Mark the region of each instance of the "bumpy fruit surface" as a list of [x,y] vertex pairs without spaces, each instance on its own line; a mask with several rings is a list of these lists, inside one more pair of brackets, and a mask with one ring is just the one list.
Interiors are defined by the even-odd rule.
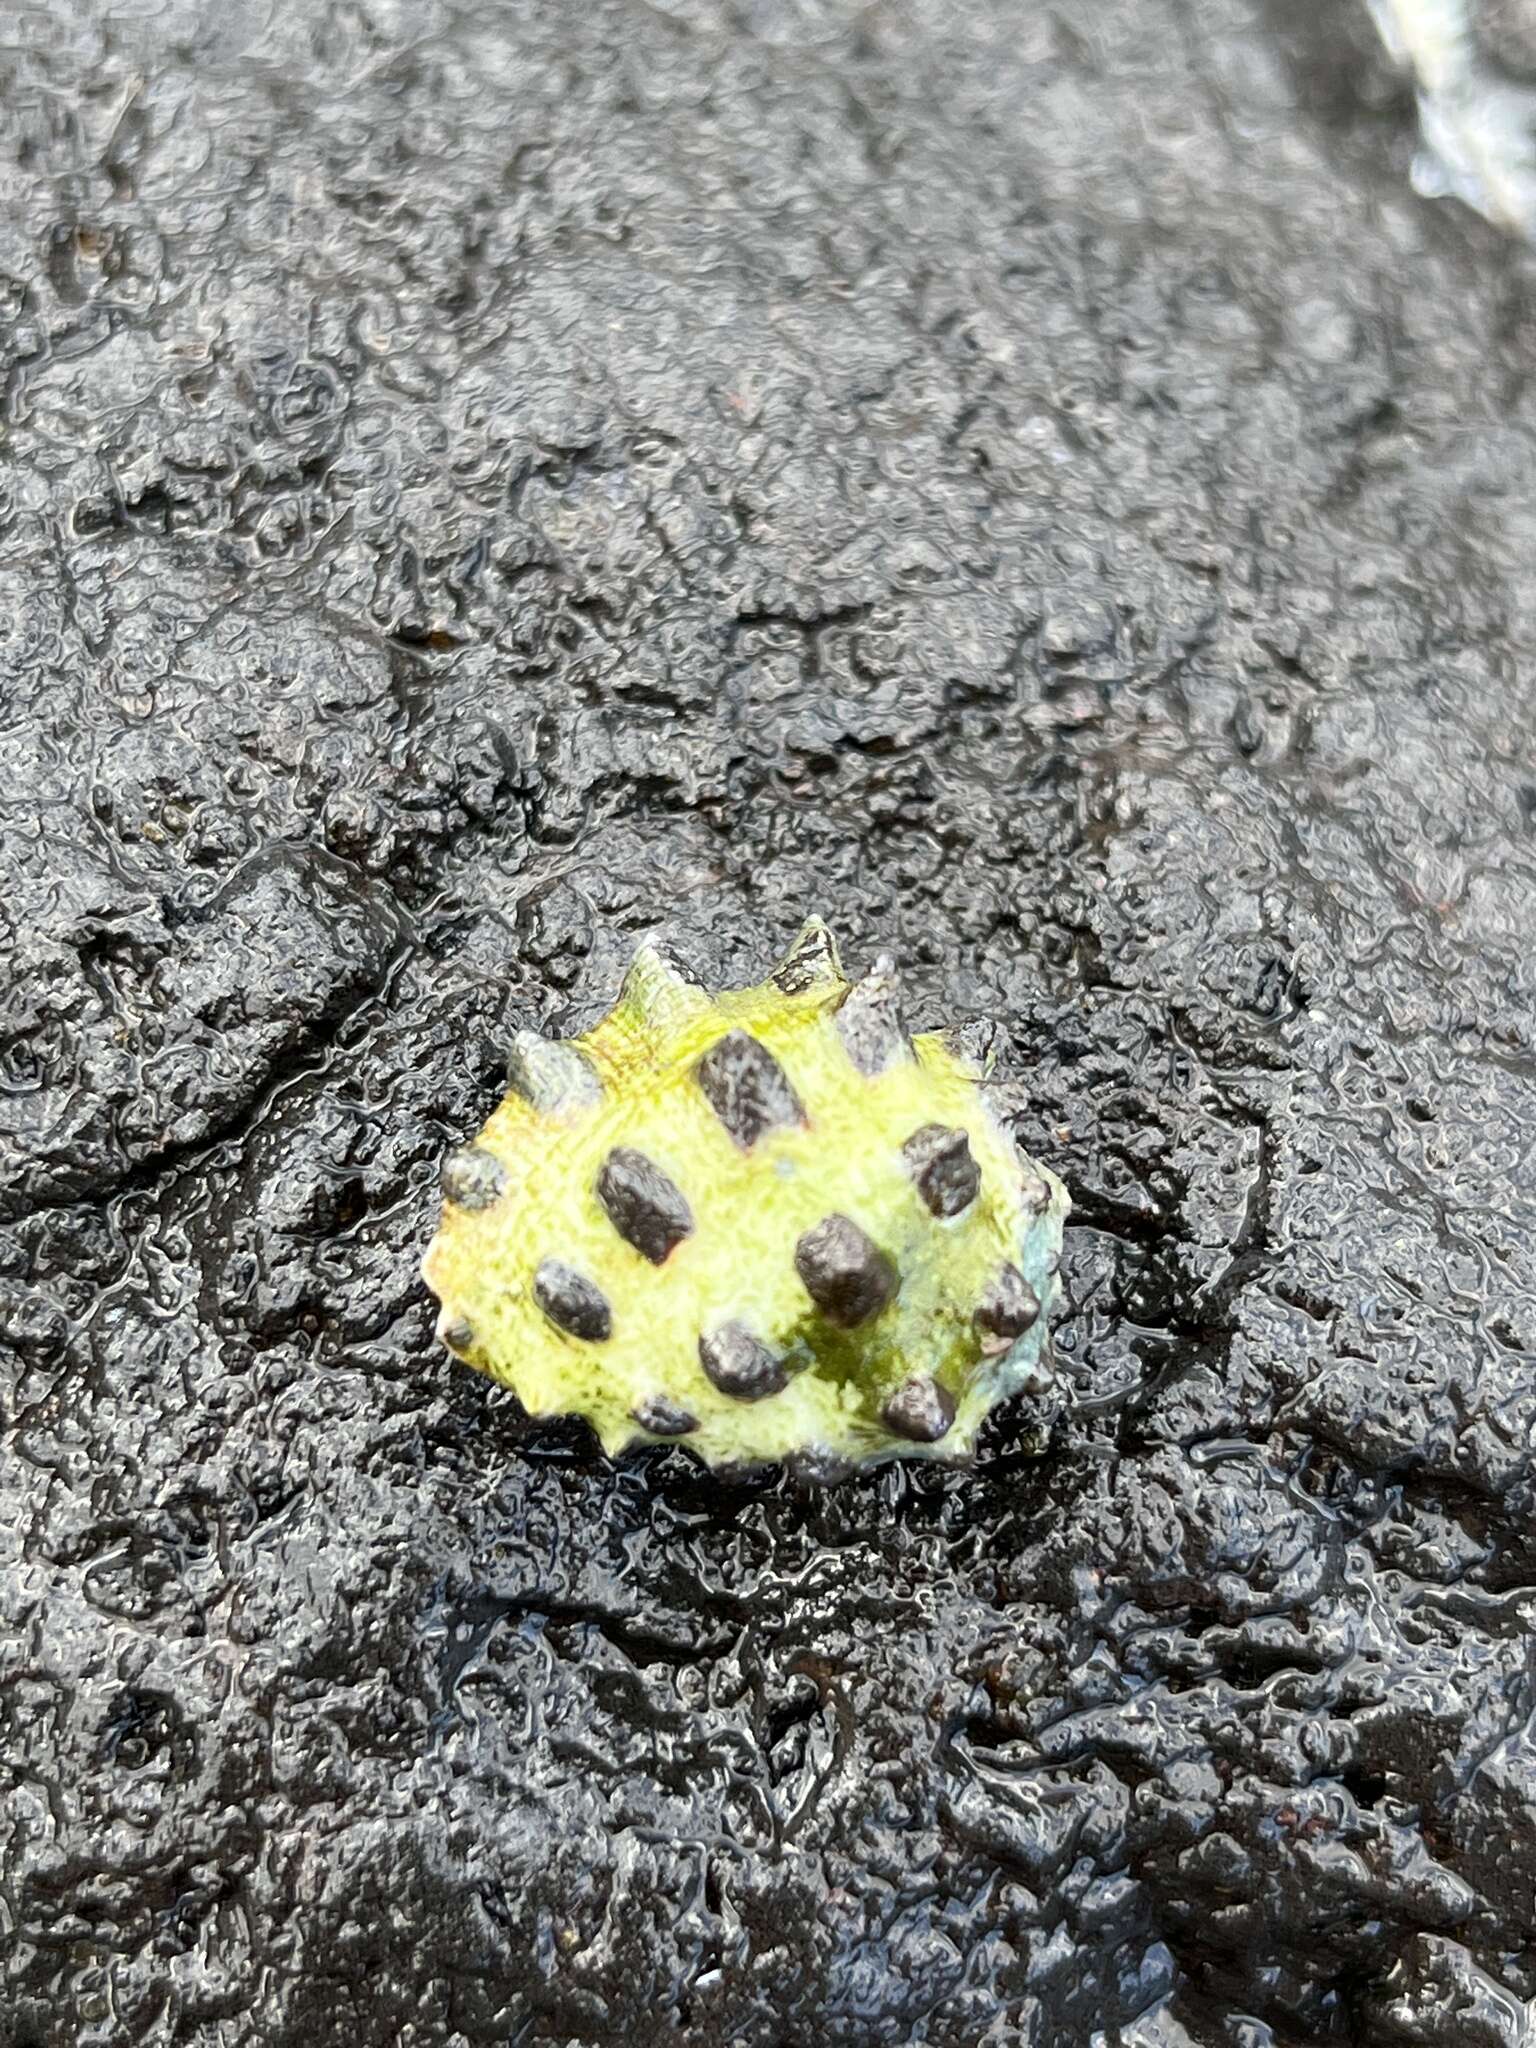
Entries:
[[512,1388],[531,1415],[584,1415],[611,1454],[634,1443],[678,1439],[713,1465],[785,1460],[823,1477],[890,1456],[964,1457],[999,1399],[1049,1382],[1046,1348],[1067,1199],[1060,1181],[1015,1149],[975,1060],[944,1034],[907,1036],[890,962],[850,985],[825,926],[813,918],[767,982],[711,996],[649,946],[637,952],[613,1011],[581,1039],[559,1043],[520,1033],[509,1063],[510,1090],[475,1141],[445,1162],[443,1218],[423,1270],[443,1305],[438,1334],[454,1354]]

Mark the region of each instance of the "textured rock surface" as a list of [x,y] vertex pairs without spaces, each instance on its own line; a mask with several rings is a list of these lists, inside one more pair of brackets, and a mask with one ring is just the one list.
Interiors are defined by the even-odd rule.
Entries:
[[[564,2044],[1006,2044],[1515,2043],[1536,1995],[1536,1541],[1536,1045],[1532,334],[1528,259],[1474,219],[1411,198],[1412,119],[1357,10],[1113,0],[1079,17],[995,0],[485,7],[80,2],[7,15],[0,105],[0,861],[0,1329],[0,2035],[8,2048]],[[915,964],[928,1015],[991,1011],[1034,1104],[1022,1134],[1073,1190],[1061,1359],[1082,1403],[1038,1462],[999,1423],[972,1473],[888,1471],[808,1499],[777,1479],[725,1492],[668,1449],[607,1469],[439,1352],[417,1272],[444,1146],[485,1114],[514,1028],[590,1022],[640,933],[663,922],[716,983],[747,971],[811,904]]]

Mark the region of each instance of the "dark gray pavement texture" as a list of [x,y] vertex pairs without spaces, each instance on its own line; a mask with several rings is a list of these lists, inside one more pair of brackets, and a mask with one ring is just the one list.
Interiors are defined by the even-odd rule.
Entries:
[[[717,2048],[1512,2047],[1536,1992],[1536,497],[1532,258],[1468,214],[1411,195],[1412,111],[1353,5],[601,0],[472,6],[440,0],[61,0],[0,19],[0,2035],[6,2048],[600,2048],[654,2040]],[[1074,1398],[1040,1460],[1013,1412],[970,1472],[886,1470],[818,1495],[769,1477],[729,1490],[671,1450],[611,1467],[436,1351],[418,1271],[442,1152],[487,1112],[513,1029],[589,1022],[639,936],[664,930],[712,980],[749,979],[815,908],[861,967],[887,947],[912,969],[921,1024],[989,1013],[1032,1104],[1021,1134],[1074,1193],[1059,1357]]]

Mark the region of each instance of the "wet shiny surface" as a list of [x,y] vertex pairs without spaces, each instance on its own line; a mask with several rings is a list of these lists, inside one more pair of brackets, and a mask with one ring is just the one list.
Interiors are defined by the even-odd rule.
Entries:
[[[1178,2043],[1517,2044],[1536,1979],[1531,1633],[1536,1616],[1536,1073],[1532,335],[1522,251],[1407,190],[1413,111],[1348,9],[1113,0],[1091,11],[895,6],[91,6],[6,16],[0,323],[0,1072],[0,2031],[33,2048],[718,2044],[1081,2048],[1098,2033]],[[912,1027],[990,1011],[1031,1104],[1019,1135],[1072,1183],[1061,1413],[1047,1458],[1023,1450],[1052,1408],[1011,1407],[968,1472],[889,1468],[812,1496],[779,1474],[727,1487],[663,1447],[611,1469],[440,1352],[417,1274],[443,1153],[493,1102],[513,1030],[590,1023],[642,931],[666,922],[713,985],[746,976],[812,907],[915,965]]]

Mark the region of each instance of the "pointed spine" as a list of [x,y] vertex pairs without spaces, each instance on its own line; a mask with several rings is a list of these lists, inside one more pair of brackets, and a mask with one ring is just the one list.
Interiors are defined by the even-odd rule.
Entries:
[[972,1079],[982,1082],[988,1079],[994,1069],[1001,1032],[995,1023],[983,1016],[944,1029],[937,1035],[946,1052],[962,1066]]
[[769,978],[773,985],[785,994],[795,995],[817,988],[834,988],[843,983],[844,975],[833,935],[820,917],[812,916],[806,920],[790,947]]
[[582,1053],[569,1042],[545,1039],[532,1030],[520,1030],[515,1036],[507,1063],[508,1086],[539,1114],[555,1117],[573,1117],[599,1104],[602,1092],[600,1080]]
[[851,989],[836,1015],[836,1026],[851,1063],[864,1075],[874,1077],[898,1061],[914,1057],[901,1013],[899,987],[893,959],[883,954],[868,974]]
[[637,947],[620,989],[617,1007],[647,1036],[668,1037],[713,1008],[712,998],[702,987],[685,974],[671,957],[649,940]]

